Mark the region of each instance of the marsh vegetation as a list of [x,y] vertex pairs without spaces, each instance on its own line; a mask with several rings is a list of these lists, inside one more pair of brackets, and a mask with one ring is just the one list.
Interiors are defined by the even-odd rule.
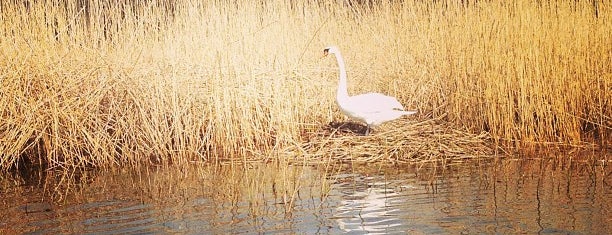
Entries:
[[[28,163],[42,164],[50,168],[99,167],[199,161],[265,161],[279,158],[304,160],[346,157],[356,161],[415,161],[490,155],[496,149],[533,147],[608,147],[611,134],[612,118],[612,23],[609,4],[604,1],[478,1],[468,4],[463,1],[373,1],[369,3],[348,5],[326,1],[195,1],[191,0],[122,1],[64,0],[10,1],[0,2],[0,168],[4,170]],[[421,114],[382,126],[367,137],[357,136],[349,128],[339,129],[336,123],[345,121],[334,103],[337,69],[333,60],[319,60],[323,48],[331,43],[341,47],[347,63],[350,93],[377,91],[395,96],[409,109],[417,109]]]

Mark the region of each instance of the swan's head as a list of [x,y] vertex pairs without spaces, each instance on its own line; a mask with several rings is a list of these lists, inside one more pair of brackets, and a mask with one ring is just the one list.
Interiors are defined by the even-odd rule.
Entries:
[[326,47],[323,51],[323,55],[324,57],[330,54],[335,54],[339,52],[339,51],[338,47],[334,46],[328,46],[330,47]]

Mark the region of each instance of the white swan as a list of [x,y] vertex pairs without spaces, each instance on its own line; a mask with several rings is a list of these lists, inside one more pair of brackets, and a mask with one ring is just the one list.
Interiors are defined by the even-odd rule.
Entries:
[[368,135],[371,127],[375,127],[385,122],[393,120],[405,115],[415,114],[417,111],[405,111],[401,103],[398,102],[396,98],[378,93],[370,93],[353,96],[348,95],[346,72],[344,61],[338,48],[334,46],[331,46],[324,49],[324,57],[330,54],[334,54],[337,60],[340,72],[336,100],[341,111],[347,116],[353,119],[367,124],[365,135]]

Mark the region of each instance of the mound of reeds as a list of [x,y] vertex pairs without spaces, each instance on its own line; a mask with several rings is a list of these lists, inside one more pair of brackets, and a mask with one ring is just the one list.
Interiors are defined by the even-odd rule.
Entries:
[[285,151],[294,156],[303,156],[309,159],[309,162],[326,162],[331,161],[365,163],[372,162],[391,163],[395,164],[400,163],[451,161],[458,161],[473,158],[492,157],[494,154],[488,133],[474,134],[453,126],[440,119],[428,119],[423,121],[403,119],[383,125],[368,136],[363,136],[366,126],[351,122],[332,122],[309,134],[306,142],[298,146],[292,146]]

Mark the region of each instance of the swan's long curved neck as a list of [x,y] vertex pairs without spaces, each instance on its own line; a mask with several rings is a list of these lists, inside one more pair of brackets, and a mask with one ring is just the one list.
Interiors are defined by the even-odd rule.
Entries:
[[342,55],[338,52],[335,53],[340,72],[339,77],[339,81],[337,91],[337,101],[340,102],[340,101],[348,99],[347,77],[346,73],[345,64]]

